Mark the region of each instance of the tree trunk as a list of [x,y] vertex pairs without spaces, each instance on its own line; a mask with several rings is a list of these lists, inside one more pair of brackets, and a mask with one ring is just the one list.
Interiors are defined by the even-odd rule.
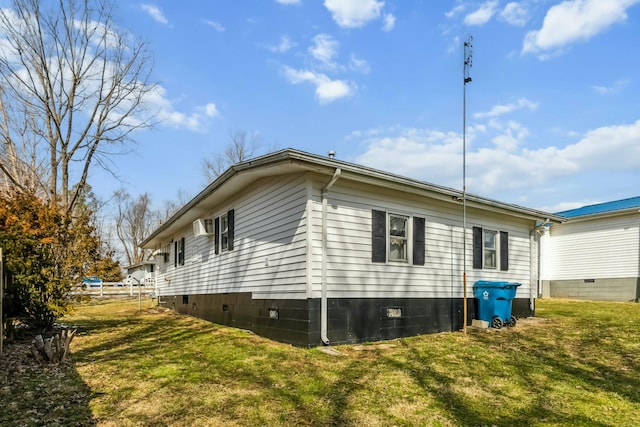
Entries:
[[69,351],[70,344],[78,329],[68,330],[70,329],[63,329],[57,334],[49,338],[44,339],[42,335],[37,335],[33,341],[30,350],[35,359],[42,363],[62,363],[64,362]]

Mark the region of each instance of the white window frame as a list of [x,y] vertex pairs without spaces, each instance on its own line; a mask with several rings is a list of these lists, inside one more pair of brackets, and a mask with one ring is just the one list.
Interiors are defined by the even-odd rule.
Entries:
[[183,266],[185,265],[186,261],[186,237],[181,237],[183,238],[178,239],[178,244],[177,263],[178,267]]
[[[499,259],[499,231],[486,229],[483,228],[482,233],[482,255],[483,269],[497,270],[500,264]],[[487,233],[493,233],[493,247],[487,247],[486,244],[487,243],[486,236]],[[494,254],[493,261],[494,259],[494,265],[489,265],[488,263],[491,258],[488,253],[493,252]]]
[[228,212],[220,216],[220,252],[228,251],[229,239],[229,229]]
[[[387,258],[388,262],[407,263],[411,263],[412,259],[412,225],[411,216],[409,215],[399,213],[387,212],[387,237],[388,241],[387,248]],[[405,219],[405,225],[404,236],[397,236],[392,234],[391,224],[392,222],[392,217],[401,218]],[[392,252],[391,248],[393,240],[400,240],[404,241],[405,251],[405,258],[396,258],[392,257]]]

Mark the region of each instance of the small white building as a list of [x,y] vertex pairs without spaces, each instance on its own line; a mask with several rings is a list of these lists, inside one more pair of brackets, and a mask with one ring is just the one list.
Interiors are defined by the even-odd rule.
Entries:
[[151,287],[155,287],[155,269],[156,261],[144,261],[138,264],[132,265],[126,267],[127,274],[124,282],[128,285]]
[[640,196],[606,203],[592,205],[557,213],[569,220],[565,222],[554,224],[548,227],[542,239],[541,254],[542,297],[570,298],[588,300],[629,301],[640,299]]
[[339,160],[287,149],[232,166],[150,235],[141,246],[157,253],[156,281],[163,306],[222,324],[253,330],[260,335],[302,346],[380,340],[432,332],[457,330],[463,327],[463,270],[467,270],[468,323],[474,318],[473,283],[478,280],[496,280],[522,283],[513,302],[513,313],[518,317],[534,315],[538,284],[538,223],[561,221],[559,216],[472,195],[466,196],[467,230],[463,232],[463,205],[460,191],[415,180]]

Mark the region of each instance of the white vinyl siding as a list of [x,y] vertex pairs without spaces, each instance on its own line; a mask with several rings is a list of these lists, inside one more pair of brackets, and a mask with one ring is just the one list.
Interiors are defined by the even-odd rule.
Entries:
[[[462,297],[462,207],[456,210],[455,205],[435,200],[338,180],[328,193],[327,277],[329,297],[343,298],[384,297]],[[468,209],[467,254],[468,296],[472,297],[472,285],[477,280],[504,280],[522,283],[517,296],[529,297],[530,293],[531,273],[531,256],[529,231],[534,222]],[[372,209],[385,211],[394,215],[417,216],[425,218],[425,264],[420,266],[396,262],[372,263]],[[509,232],[509,271],[489,270],[472,271],[472,233],[470,228],[475,225]],[[313,254],[312,258],[313,296],[319,298],[321,271],[321,228],[322,212],[319,195],[323,182],[314,183],[316,196],[313,208]]]
[[211,212],[206,213],[207,217],[224,216],[230,208],[235,211],[234,249],[214,254],[214,236],[194,236],[192,230],[185,228],[187,250],[185,264],[177,269],[170,265],[158,277],[160,295],[206,294],[214,293],[252,292],[254,298],[283,298],[298,299],[307,297],[306,246],[306,176],[300,175],[279,176],[263,179],[253,185],[250,189]]
[[548,235],[544,237],[543,280],[563,280],[638,277],[640,269],[640,236],[639,227],[640,221],[638,213],[616,217],[597,218],[553,225]]
[[[329,298],[365,298],[388,297],[426,298],[462,298],[462,206],[439,200],[339,179],[327,192],[327,254],[327,289]],[[321,191],[330,178],[311,174],[299,174],[268,177],[255,182],[246,190],[212,210],[201,213],[204,218],[220,217],[231,209],[235,211],[234,249],[215,255],[212,235],[194,237],[191,225],[177,231],[174,238],[186,237],[185,265],[174,268],[173,263],[164,264],[157,277],[160,295],[174,295],[251,292],[254,298],[293,299],[320,298],[322,276],[322,214]],[[517,297],[529,297],[531,290],[531,255],[529,230],[534,226],[533,221],[469,208],[467,212],[466,255],[468,296],[472,297],[472,284],[478,280],[504,280],[522,283]],[[372,210],[382,210],[388,214],[408,217],[408,262],[372,262]],[[509,270],[472,270],[472,226],[509,232]],[[412,229],[414,217],[424,218],[424,265],[414,265],[411,261]]]

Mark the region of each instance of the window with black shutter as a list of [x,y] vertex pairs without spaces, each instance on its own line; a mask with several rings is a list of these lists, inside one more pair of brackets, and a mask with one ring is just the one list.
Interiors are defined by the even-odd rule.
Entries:
[[413,265],[425,265],[425,218],[415,217],[413,219]]
[[214,245],[215,253],[216,255],[220,253],[220,219],[221,218],[217,217],[214,220]]
[[372,212],[372,262],[381,263],[386,262],[386,212],[382,211],[374,210]]
[[185,238],[183,237],[179,240],[178,245],[178,265],[184,265],[185,263]]
[[425,265],[425,218],[396,214],[378,210],[372,210],[372,262],[377,263],[386,263],[387,261],[402,262],[412,262],[413,265]]
[[178,265],[178,243],[176,240],[174,243],[174,267],[177,267]]
[[234,209],[230,209],[227,214],[228,220],[228,249],[229,251],[233,250],[234,246],[234,233],[235,213]]
[[509,268],[509,258],[508,254],[509,250],[508,237],[508,232],[502,231],[500,233],[500,271],[507,271]]
[[473,227],[472,231],[473,233],[473,269],[482,269],[483,261],[483,253],[482,249],[483,247],[482,232],[482,228],[478,227]]
[[498,268],[502,271],[508,271],[509,267],[509,243],[508,232],[503,231],[497,232],[498,231],[484,229],[480,227],[473,227],[473,269],[494,269]]

